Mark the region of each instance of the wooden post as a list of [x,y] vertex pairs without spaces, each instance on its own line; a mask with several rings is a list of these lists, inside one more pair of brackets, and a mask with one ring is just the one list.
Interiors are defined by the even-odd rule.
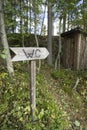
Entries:
[[18,47],[20,48],[16,47],[18,48],[9,48],[16,54],[12,59],[12,61],[21,61],[30,60],[30,105],[32,120],[33,121],[35,120],[35,116],[36,104],[36,59],[40,59],[38,60],[43,59],[45,59],[49,54],[48,50],[45,48],[35,47],[37,48],[33,47]]
[[36,108],[36,61],[32,60],[31,62],[30,60],[30,105],[32,118],[32,121],[34,121],[34,117]]

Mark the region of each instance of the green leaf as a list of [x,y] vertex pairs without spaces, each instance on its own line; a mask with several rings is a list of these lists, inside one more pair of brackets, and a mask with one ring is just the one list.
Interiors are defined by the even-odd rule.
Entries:
[[6,51],[8,50],[4,49],[1,54],[0,53],[1,58],[6,59]]
[[6,59],[6,55],[5,54],[1,54],[1,58]]
[[80,126],[80,122],[77,120],[75,120],[75,125],[79,127]]
[[40,120],[44,115],[44,109],[42,109],[38,117],[39,117]]

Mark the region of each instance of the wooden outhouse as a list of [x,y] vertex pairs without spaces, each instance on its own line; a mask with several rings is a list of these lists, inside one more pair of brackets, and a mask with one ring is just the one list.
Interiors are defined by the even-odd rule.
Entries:
[[61,34],[62,40],[62,59],[63,67],[65,68],[69,68],[73,70],[82,70],[87,69],[87,34],[83,32],[81,28],[77,27],[77,28],[71,30],[63,33]]

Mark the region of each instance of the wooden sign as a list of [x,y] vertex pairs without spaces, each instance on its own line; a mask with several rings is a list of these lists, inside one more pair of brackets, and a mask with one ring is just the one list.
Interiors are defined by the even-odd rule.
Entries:
[[30,60],[30,104],[32,119],[33,122],[35,119],[34,117],[36,108],[36,59],[45,59],[49,54],[48,50],[45,48],[35,47],[37,48],[31,47],[18,47],[16,48],[10,48],[15,54],[15,55],[12,59],[12,61],[19,61]]
[[37,48],[31,47],[18,47],[16,48],[9,48],[16,54],[12,59],[12,61],[18,61],[31,60],[41,59],[45,59],[49,54],[48,50],[45,48],[35,47]]

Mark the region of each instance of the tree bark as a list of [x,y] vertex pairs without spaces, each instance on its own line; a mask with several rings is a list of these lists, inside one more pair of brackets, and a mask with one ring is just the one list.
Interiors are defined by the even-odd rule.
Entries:
[[66,28],[66,14],[64,14],[63,19],[63,32],[65,32]]
[[62,18],[60,16],[59,29],[59,41],[58,52],[55,62],[55,71],[57,69],[57,65],[59,70],[60,70],[60,66],[61,62],[60,64],[61,52],[61,45],[62,47],[61,43],[62,45],[61,40],[61,22]]
[[5,29],[4,16],[2,6],[3,5],[2,0],[0,0],[0,29],[1,33],[0,31],[1,39],[1,41],[3,45],[5,51],[6,59],[7,68],[10,76],[12,76],[14,73],[14,71],[11,59],[9,48],[7,38]]
[[50,2],[48,0],[48,52],[49,50],[48,63],[50,65],[52,65],[52,26],[53,28],[52,23],[52,7]]

